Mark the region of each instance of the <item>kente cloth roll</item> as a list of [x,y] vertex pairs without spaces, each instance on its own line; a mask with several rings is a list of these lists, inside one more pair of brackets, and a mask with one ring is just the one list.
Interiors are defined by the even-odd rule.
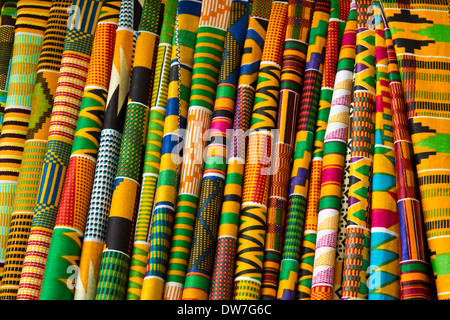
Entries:
[[172,235],[178,187],[181,170],[181,160],[183,152],[183,140],[186,127],[192,76],[192,68],[202,3],[195,0],[184,0],[178,2],[177,13],[173,43],[166,113],[164,124],[164,133],[161,154],[160,170],[154,202],[150,238],[150,244],[145,275],[141,295],[141,300],[162,300],[163,296]]
[[[291,247],[294,254],[292,258],[298,261],[299,248],[303,232],[305,218],[306,204],[306,198],[308,189],[309,173],[314,136],[314,132],[322,80],[323,65],[325,56],[325,47],[328,29],[331,5],[330,1],[320,1],[315,1],[305,67],[305,72],[299,108],[296,122],[294,146],[294,151],[292,157],[292,165],[290,173],[288,195],[288,202],[286,214],[289,221],[289,230],[286,226],[286,240],[286,245]],[[311,229],[307,220],[307,230]],[[296,273],[289,275],[292,277]]]
[[102,1],[74,0],[71,7],[73,10],[67,24],[68,28],[64,44],[64,50],[61,62],[60,74],[58,80],[50,122],[47,147],[30,233],[17,296],[17,300],[35,300],[39,298],[50,244],[68,164],[81,102],[90,60],[93,40]]
[[144,279],[150,242],[151,221],[153,205],[157,181],[159,177],[160,166],[168,92],[172,51],[172,47],[178,0],[166,0],[163,16],[157,55],[157,59],[150,108],[149,122],[147,130],[146,145],[143,168],[142,183],[142,189],[140,199],[129,275],[126,300],[139,300],[141,296],[142,286]]
[[[337,65],[339,57],[342,39],[349,13],[351,1],[340,1],[337,3],[332,1],[331,6],[329,26],[328,30],[322,82],[320,94],[319,106],[317,116],[312,158],[311,160],[310,179],[307,198],[306,221],[311,221],[316,231],[316,241],[309,244],[314,247],[314,257],[318,245],[319,247],[325,244],[322,239],[317,238],[319,203],[321,192],[323,157],[324,136],[326,132],[327,124],[329,116],[337,69]],[[326,297],[327,300],[331,300],[333,291],[331,287],[317,289],[313,291],[311,286],[311,299],[313,299],[312,294],[314,293],[314,299]],[[306,269],[313,271],[314,265],[314,258]],[[304,260],[304,266],[308,265],[308,260]]]
[[211,290],[209,298],[213,300],[231,300],[232,296],[236,249],[243,181],[245,161],[246,133],[250,124],[260,64],[271,8],[271,0],[254,0],[250,16],[242,55],[236,97],[232,135],[230,139],[230,145],[227,165],[224,192],[219,225],[213,272],[211,283]]
[[349,187],[345,253],[342,284],[342,300],[367,299],[368,293],[367,281],[369,262],[370,230],[370,195],[373,154],[375,90],[375,32],[367,27],[368,9],[372,2],[364,0],[356,0],[357,10],[357,22],[355,66],[354,100],[351,137],[352,141],[349,172]]
[[174,223],[164,296],[164,300],[181,300],[186,272],[188,268],[189,257],[197,213],[197,205],[199,197],[204,163],[203,155],[206,147],[206,134],[210,127],[225,42],[227,27],[231,11],[231,0],[203,0],[194,55],[194,61],[192,69],[192,80],[185,137],[181,172]]
[[401,300],[420,299],[436,299],[435,283],[426,253],[426,248],[422,209],[416,169],[414,162],[413,144],[411,138],[401,76],[399,72],[397,58],[390,31],[387,27],[385,33],[388,62],[389,83],[391,98],[392,117],[394,137],[395,163],[397,178],[397,206],[400,228],[400,249],[399,256],[400,278],[400,296]]
[[183,300],[208,300],[210,289],[215,253],[225,182],[227,163],[227,144],[232,128],[236,95],[236,90],[238,82],[242,53],[248,25],[248,0],[233,0],[225,40],[216,95],[207,145],[205,152],[205,162],[198,204],[198,208],[193,237],[182,297]]
[[140,195],[143,158],[149,114],[149,105],[151,101],[151,94],[153,87],[153,76],[155,72],[156,59],[159,40],[160,26],[159,22],[161,6],[165,1],[156,1],[146,0],[143,5],[142,15],[137,36],[128,103],[125,119],[122,143],[120,149],[118,165],[114,183],[114,187],[108,219],[104,247],[102,254],[98,284],[97,285],[96,300],[121,300],[125,298],[130,263],[133,244],[134,232]]
[[[329,25],[324,65],[322,85],[320,96],[319,107],[317,117],[310,173],[310,180],[307,199],[306,220],[312,221],[316,231],[316,242],[314,242],[315,250],[317,243],[320,247],[324,242],[318,242],[317,235],[319,203],[321,192],[324,135],[326,131],[335,80],[336,71],[343,34],[349,13],[350,1],[340,1],[335,4],[332,0]],[[326,296],[328,300],[332,298],[332,288],[327,287],[324,292],[321,290],[315,291],[320,298]],[[313,270],[313,264],[307,268]]]
[[119,15],[120,1],[105,0],[102,5],[92,47],[91,57],[78,120],[64,185],[50,245],[41,289],[40,300],[73,300],[75,287],[76,273],[81,252],[81,244],[83,239],[93,182],[99,141],[111,72],[111,66],[115,43],[115,36]]
[[101,132],[93,184],[83,241],[80,260],[80,266],[77,274],[74,298],[76,300],[94,300],[96,292],[101,259],[105,238],[107,221],[109,213],[114,185],[114,180],[118,163],[124,123],[128,100],[129,87],[135,46],[136,34],[138,30],[142,12],[142,3],[131,0],[121,0],[118,24],[115,37],[115,46],[111,69],[110,79],[102,130]]
[[276,134],[279,93],[280,88],[281,68],[288,13],[288,1],[272,1],[271,12],[263,51],[260,66],[253,110],[248,137],[248,143],[244,179],[243,193],[240,216],[236,255],[236,266],[234,276],[234,282],[233,299],[238,300],[259,300],[262,278],[265,238],[266,220],[269,192],[270,175],[272,171],[272,152]]
[[[281,261],[279,268],[279,278],[276,298],[280,300],[291,300],[295,299],[297,279],[300,241],[301,237],[298,223],[304,223],[295,215],[287,215],[287,201],[290,178],[291,162],[293,151],[295,128],[300,97],[303,87],[306,58],[313,15],[314,1],[309,0],[300,2],[293,1],[289,3],[290,16],[292,9],[301,10],[301,17],[292,22],[288,21],[283,66],[281,84],[280,95],[280,107],[278,117],[279,129],[283,128],[284,132],[280,137],[282,138],[277,146],[275,152],[283,154],[283,163],[275,163],[278,178],[272,176],[271,187],[271,194],[269,198],[269,212],[273,210],[280,211],[284,224],[280,240],[282,244]],[[277,186],[272,186],[275,179],[280,181]],[[277,192],[282,197],[276,197]],[[281,208],[276,208],[279,202]],[[292,57],[296,63],[291,62]]]
[[[314,153],[312,163],[311,190],[313,186],[313,180],[320,178],[320,182],[315,186],[318,191],[318,203],[314,206],[312,214],[317,214],[317,233],[311,288],[311,300],[331,300],[334,292],[333,286],[335,269],[336,247],[344,168],[348,135],[349,115],[352,88],[356,41],[356,5],[354,0],[350,6],[350,11],[346,12],[348,16],[338,53],[339,59],[330,59],[327,53],[325,60],[324,77],[321,94],[321,99],[317,123],[316,140],[324,144],[316,144],[321,152]],[[330,45],[338,43],[341,36],[338,31],[339,27],[335,22],[332,10],[330,18],[330,25],[327,42],[327,52]],[[329,75],[329,64],[337,63],[335,77]],[[326,118],[327,122],[323,131],[321,129]],[[333,78],[332,84],[325,78]],[[322,115],[323,110],[329,115]],[[340,7],[338,15],[342,14]],[[320,173],[316,170],[320,169]]]
[[350,8],[350,1],[343,1],[337,2],[331,1],[329,22],[325,48],[325,54],[320,93],[319,104],[316,117],[316,125],[311,159],[309,184],[306,207],[306,215],[304,219],[306,223],[305,233],[301,253],[300,272],[299,299],[309,299],[311,294],[312,277],[315,253],[318,222],[319,201],[321,191],[322,169],[322,165],[324,137],[326,131],[335,81],[336,71],[339,55],[339,50]]
[[34,212],[47,145],[51,113],[60,70],[69,15],[68,7],[72,4],[72,0],[52,0],[38,64],[36,80],[32,97],[31,111],[19,174],[13,202],[10,227],[6,248],[4,273],[0,288],[0,299],[11,300],[16,298]]
[[399,222],[397,207],[395,157],[391,103],[386,45],[384,36],[385,32],[379,4],[375,1],[373,5],[376,11],[374,15],[375,30],[376,86],[376,100],[374,154],[372,180],[372,186],[370,258],[368,285],[369,293],[368,300],[398,300],[400,296],[399,283]]
[[[5,96],[5,100],[1,102],[6,104],[6,96],[7,90],[5,90],[7,83],[8,73],[10,64],[10,60],[13,52],[14,38],[15,25],[17,17],[17,1],[8,1],[1,7],[0,22],[0,45],[1,43],[0,52],[0,87],[2,95],[1,97]],[[2,109],[2,113],[5,111]],[[4,109],[4,105],[4,104],[2,105]]]
[[[424,260],[431,260],[435,280],[438,299],[450,299],[450,192],[450,134],[450,113],[448,107],[450,83],[446,78],[450,71],[448,61],[450,26],[447,1],[388,1],[381,1],[394,44],[402,83],[413,149],[423,212],[423,219],[429,251]],[[401,263],[401,273],[405,272],[408,266]],[[415,248],[422,249],[422,243],[415,243]],[[409,225],[405,231],[409,233],[413,226]],[[411,265],[413,270],[419,269]]]
[[274,160],[271,174],[266,227],[266,233],[261,290],[261,299],[268,300],[273,300],[277,298],[278,276],[280,269],[280,263],[284,225],[286,211],[291,164],[296,120],[300,95],[302,88],[311,21],[313,1],[304,1],[288,0],[287,24],[283,52],[277,122],[277,137],[275,141],[273,158]]
[[4,110],[6,103],[9,78],[8,76],[13,49],[15,29],[15,25],[17,16],[17,1],[8,1],[1,7],[0,22],[0,132],[3,122]]
[[11,217],[14,196],[19,174],[31,111],[34,86],[36,82],[38,64],[48,18],[51,1],[20,1],[17,6],[17,20],[15,26],[14,46],[10,69],[10,76],[3,124],[0,139],[0,278],[2,277]]
[[[342,296],[342,285],[343,267],[345,255],[345,246],[347,222],[348,204],[349,176],[349,171],[351,148],[351,128],[354,101],[353,99],[354,77],[354,72],[351,87],[351,91],[347,94],[350,94],[350,100],[349,113],[347,123],[348,123],[346,145],[344,153],[343,176],[341,187],[339,218],[337,237],[335,248],[336,248],[336,253],[334,269],[333,292],[333,300],[341,300]],[[354,16],[355,24],[354,32],[356,35],[356,15]],[[355,38],[355,47],[356,45],[356,36]],[[354,71],[354,62],[352,68]],[[356,6],[355,11],[356,13]]]

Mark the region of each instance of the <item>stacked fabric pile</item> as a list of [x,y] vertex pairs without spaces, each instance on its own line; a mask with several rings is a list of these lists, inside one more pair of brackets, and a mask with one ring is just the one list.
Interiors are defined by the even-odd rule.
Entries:
[[1,1],[0,45],[0,299],[7,300],[209,300],[345,300],[450,299],[450,23],[447,1],[341,0],[42,0]]

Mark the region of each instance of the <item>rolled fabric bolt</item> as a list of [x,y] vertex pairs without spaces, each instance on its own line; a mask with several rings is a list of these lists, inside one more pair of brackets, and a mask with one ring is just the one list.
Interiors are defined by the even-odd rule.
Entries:
[[280,89],[279,106],[277,118],[278,139],[275,144],[273,170],[270,180],[270,185],[266,229],[266,234],[261,291],[261,299],[270,300],[276,299],[279,275],[281,276],[280,263],[285,226],[288,191],[295,130],[300,94],[302,89],[305,64],[311,21],[313,1],[301,1],[289,0],[288,5],[288,16],[283,54]]
[[139,28],[137,35],[128,103],[125,119],[122,143],[120,149],[118,166],[114,182],[114,187],[106,231],[104,248],[102,254],[99,277],[96,294],[96,300],[121,300],[125,298],[133,244],[135,226],[140,195],[141,181],[143,160],[142,155],[145,149],[145,140],[149,117],[151,97],[159,38],[159,31],[160,5],[166,1],[158,1],[146,0],[143,5]]
[[353,108],[351,137],[352,141],[349,171],[349,198],[347,221],[345,251],[342,285],[343,290],[342,295],[342,300],[367,299],[368,295],[367,279],[368,275],[370,238],[370,194],[373,157],[374,135],[375,77],[375,32],[367,28],[368,7],[372,1],[356,0],[357,10],[357,23],[355,63],[354,104]]
[[164,125],[167,106],[168,88],[169,84],[173,37],[174,33],[177,7],[178,0],[167,0],[164,9],[164,13],[162,17],[162,23],[158,48],[154,81],[150,106],[150,113],[147,131],[146,144],[142,177],[142,187],[137,218],[136,227],[127,288],[126,300],[139,300],[141,296],[143,283],[147,264],[147,258],[150,245],[150,239],[152,212],[157,182],[159,177],[161,156],[163,141]]
[[334,292],[333,286],[335,270],[336,248],[342,192],[344,188],[342,184],[343,180],[345,161],[349,131],[349,124],[356,40],[356,5],[354,0],[351,4],[345,29],[343,36],[334,84],[326,130],[323,142],[323,154],[321,170],[320,196],[318,206],[316,251],[314,257],[311,290],[311,300],[331,300]]
[[181,170],[181,160],[183,153],[183,142],[186,126],[192,77],[192,68],[202,2],[194,0],[184,0],[178,2],[177,17],[175,24],[175,33],[173,39],[173,45],[170,72],[170,78],[166,114],[164,126],[164,133],[161,157],[160,172],[154,202],[148,256],[141,296],[141,300],[162,300],[163,296],[170,250],[178,188]]
[[8,91],[0,139],[0,278],[2,278],[6,252],[7,242],[11,220],[12,208],[26,140],[32,105],[33,92],[36,81],[40,54],[42,47],[51,4],[51,1],[21,1],[17,6],[17,19],[15,25],[14,44],[10,67],[10,78],[8,84]]
[[218,234],[210,296],[210,300],[230,300],[232,296],[234,271],[240,208],[242,196],[242,189],[244,176],[245,158],[246,133],[249,128],[253,106],[262,52],[266,35],[271,6],[271,0],[254,0],[249,20],[242,56],[236,99],[235,111],[233,123],[233,134],[230,138],[230,149],[228,158],[227,171]]
[[253,111],[249,132],[242,201],[241,207],[236,256],[236,265],[234,277],[234,286],[233,299],[238,300],[258,300],[260,297],[265,239],[266,220],[272,159],[272,145],[276,138],[275,131],[277,124],[278,103],[279,95],[283,46],[286,31],[288,8],[288,1],[273,1],[271,11],[267,33],[261,60],[254,102]]
[[231,5],[230,19],[228,23],[220,72],[211,123],[209,143],[206,148],[205,166],[201,183],[201,190],[199,198],[197,215],[183,293],[182,299],[208,300],[211,283],[211,278],[214,262],[214,257],[217,238],[225,183],[228,130],[232,129],[234,110],[234,103],[236,96],[236,88],[239,76],[239,68],[241,61],[241,56],[244,44],[248,21],[248,0],[234,0]]
[[164,300],[178,300],[182,298],[184,285],[194,231],[204,164],[203,156],[206,145],[205,133],[210,129],[211,121],[225,41],[227,27],[231,11],[231,0],[204,0],[202,4],[192,69],[192,80],[184,145],[180,179],[171,245],[164,295]]
[[74,0],[71,7],[89,13],[78,19],[76,14],[69,16],[67,35],[65,39],[63,54],[50,122],[48,141],[30,234],[17,296],[17,300],[35,300],[39,299],[49,249],[65,179],[76,128],[75,124],[78,119],[79,112],[90,61],[94,36],[103,1],[93,1]]
[[391,94],[389,86],[388,65],[384,26],[380,11],[376,10],[375,14],[376,84],[376,99],[374,156],[372,186],[371,240],[370,247],[370,263],[368,283],[369,291],[368,300],[398,300],[400,296],[399,275],[399,220],[397,211],[396,176],[395,161],[394,138],[391,105]]
[[75,300],[91,300],[95,299],[101,259],[105,238],[107,221],[110,208],[115,176],[118,163],[128,99],[129,87],[135,48],[136,36],[138,30],[142,12],[141,3],[130,0],[121,0],[119,19],[115,38],[116,38],[109,85],[102,130],[100,135],[100,139],[91,197],[88,210],[80,260],[80,266],[77,274],[74,297]]
[[76,277],[76,272],[79,267],[78,263],[81,253],[81,246],[85,228],[96,164],[99,140],[108,92],[115,41],[115,36],[119,15],[120,1],[104,0],[93,42],[91,58],[79,114],[73,145],[54,229],[54,231],[50,245],[41,291],[40,300],[72,300],[74,296]]
[[58,1],[54,0],[51,5],[40,56],[32,99],[31,110],[26,139],[24,146],[23,155],[13,201],[9,233],[6,245],[4,274],[0,288],[0,299],[12,300],[16,298],[32,223],[42,170],[45,157],[52,109],[61,66],[61,62],[64,49],[64,43],[67,32],[67,22],[70,12],[69,8],[73,0]]

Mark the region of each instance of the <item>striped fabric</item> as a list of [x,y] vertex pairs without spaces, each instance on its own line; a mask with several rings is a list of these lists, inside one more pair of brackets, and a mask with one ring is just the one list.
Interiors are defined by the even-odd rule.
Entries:
[[159,41],[159,32],[160,1],[145,0],[136,41],[136,54],[133,61],[133,66],[127,110],[125,117],[123,137],[119,155],[119,159],[114,183],[114,187],[105,238],[105,243],[102,255],[96,296],[96,300],[122,300],[125,296],[133,243],[134,234],[141,184],[140,178],[142,174],[142,153],[145,149],[145,140],[150,109],[149,109]]
[[234,300],[259,300],[261,293],[265,241],[266,220],[269,192],[269,188],[271,169],[272,145],[275,140],[275,131],[277,124],[278,102],[281,76],[283,49],[283,44],[285,37],[288,13],[288,1],[273,1],[271,11],[264,48],[261,59],[252,115],[249,131],[244,179],[243,192],[237,241],[233,296]]
[[10,75],[4,119],[0,139],[0,277],[2,277],[5,260],[7,241],[11,218],[13,201],[19,175],[31,112],[34,87],[36,81],[38,64],[50,9],[51,1],[21,1],[17,6],[17,20],[15,26],[14,45],[13,54],[11,60]]
[[33,91],[31,111],[26,140],[17,185],[15,192],[11,218],[10,230],[6,250],[4,277],[1,284],[0,291],[0,299],[15,299],[18,288],[30,232],[37,197],[39,189],[39,185],[47,144],[51,112],[53,107],[56,88],[58,80],[64,46],[64,42],[67,31],[67,21],[69,17],[68,7],[72,4],[72,0],[58,1],[54,0],[51,5],[37,71],[36,84]]
[[17,17],[17,1],[6,1],[1,8],[0,19],[0,131],[3,123],[4,112],[7,96],[9,77],[9,70],[13,49],[15,29],[15,25]]
[[147,262],[147,258],[150,244],[149,240],[150,236],[152,211],[157,182],[159,177],[161,154],[163,139],[170,73],[173,39],[176,16],[177,4],[178,0],[168,0],[165,5],[157,56],[154,81],[150,106],[149,121],[147,131],[145,154],[143,167],[142,182],[142,187],[136,225],[131,263],[127,289],[127,300],[140,300]]
[[182,164],[172,239],[172,244],[169,258],[164,300],[178,300],[182,298],[186,272],[190,267],[188,265],[200,193],[202,175],[204,166],[203,155],[206,144],[204,136],[210,127],[220,70],[225,41],[228,22],[230,18],[231,0],[204,0],[202,4],[192,69],[192,81],[187,120],[187,124],[184,143]]
[[100,135],[100,139],[92,190],[81,252],[79,271],[77,275],[74,298],[76,300],[94,300],[95,298],[102,254],[105,238],[107,222],[110,208],[115,176],[118,162],[123,130],[125,115],[127,109],[128,95],[134,52],[135,40],[142,12],[142,6],[132,0],[122,0],[120,8],[118,25],[116,31],[114,52],[102,131]]
[[74,137],[81,102],[90,60],[94,35],[102,2],[93,0],[74,0],[72,4],[73,14],[79,11],[85,13],[79,18],[76,14],[69,16],[67,35],[65,40],[60,72],[56,89],[49,129],[48,141],[34,213],[29,239],[17,296],[17,300],[35,300],[39,299],[43,276],[60,200]]
[[94,37],[91,57],[76,130],[67,172],[49,251],[42,286],[41,300],[73,300],[75,284],[75,271],[78,266],[76,261],[80,260],[81,242],[85,228],[94,175],[100,132],[107,95],[107,90],[110,78],[111,68],[120,3],[119,1],[111,1],[105,0],[102,7]]
[[158,300],[163,299],[173,228],[178,187],[181,171],[181,160],[183,153],[183,147],[184,131],[186,127],[192,76],[192,66],[202,4],[200,1],[192,0],[178,1],[178,12],[175,24],[175,34],[174,34],[169,88],[166,113],[160,170],[160,177],[157,185],[151,230],[151,244],[149,248],[146,270],[143,285],[141,299]]

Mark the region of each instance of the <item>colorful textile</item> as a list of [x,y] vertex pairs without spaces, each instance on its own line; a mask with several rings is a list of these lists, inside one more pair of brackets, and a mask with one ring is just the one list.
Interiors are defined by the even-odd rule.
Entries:
[[[11,58],[13,53],[14,37],[15,25],[17,17],[17,1],[8,1],[1,7],[0,24],[0,45],[1,43],[0,52],[0,87],[2,96],[2,102],[6,104],[6,100],[3,102],[3,94],[6,97],[7,90],[5,89],[7,84],[8,72]],[[4,109],[1,110],[3,114]],[[4,105],[1,106],[4,108]]]
[[[349,111],[347,122],[348,126],[347,131],[346,146],[344,153],[344,157],[345,159],[343,167],[343,178],[341,184],[341,189],[342,189],[340,202],[339,219],[336,247],[335,267],[333,286],[333,300],[341,300],[342,296],[342,284],[343,268],[345,256],[345,246],[347,222],[348,205],[349,177],[349,173],[351,149],[351,134],[352,126],[351,128],[354,100],[353,101],[354,78],[354,74],[352,70],[353,76],[351,87],[351,91],[346,94],[350,94],[350,102]],[[356,36],[356,14],[354,18],[355,27],[354,32]],[[354,10],[356,11],[356,6]]]
[[6,1],[1,8],[0,23],[0,132],[2,127],[4,114],[4,109],[6,104],[9,78],[9,70],[13,49],[15,29],[15,25],[17,17],[17,1]]
[[192,76],[192,68],[202,2],[194,0],[184,0],[178,2],[178,12],[175,27],[171,62],[170,79],[166,112],[159,178],[155,195],[149,250],[146,270],[142,290],[141,299],[159,300],[163,298],[165,281],[173,228],[176,201],[181,169],[182,146],[186,127]]
[[[322,79],[323,65],[325,57],[325,48],[329,23],[331,5],[330,1],[323,1],[319,0],[315,1],[305,68],[305,73],[298,114],[297,118],[292,168],[291,169],[287,213],[288,219],[292,219],[293,225],[297,226],[296,230],[289,229],[289,236],[292,237],[291,233],[295,231],[295,238],[291,245],[294,252],[298,254],[298,248],[304,227],[306,208],[306,200],[308,189],[314,133]],[[306,219],[305,232],[303,238],[303,242],[308,241],[315,244],[315,222]],[[305,289],[299,290],[299,295],[302,299],[306,291],[309,298],[310,284],[310,278]],[[299,269],[300,280],[303,280],[302,271],[303,267],[301,254]],[[314,242],[309,238],[314,236]],[[294,272],[291,277],[296,275]],[[294,259],[298,259],[297,255]]]
[[367,27],[368,8],[372,1],[356,0],[357,10],[357,22],[355,66],[354,100],[351,137],[352,141],[349,172],[349,202],[348,206],[345,253],[342,285],[343,291],[341,300],[362,299],[367,299],[368,293],[367,281],[369,262],[370,230],[370,193],[373,156],[374,121],[373,117],[375,101],[375,32]]
[[13,202],[10,227],[6,250],[4,274],[0,289],[0,298],[7,300],[16,298],[32,222],[47,145],[51,113],[60,70],[69,15],[68,7],[72,4],[72,0],[52,0],[37,69],[36,83],[33,92],[30,117],[26,139],[24,146],[23,156]]
[[109,213],[114,185],[114,179],[118,163],[124,123],[128,100],[128,96],[133,60],[136,35],[141,17],[142,7],[140,3],[132,0],[121,0],[119,19],[115,37],[115,45],[110,78],[108,94],[99,145],[91,197],[88,211],[80,261],[80,267],[77,275],[74,298],[76,300],[94,300],[96,292],[101,259],[105,238],[107,221]]
[[449,2],[412,0],[0,0],[0,255],[0,300],[374,300],[450,300],[450,127]]
[[148,123],[150,105],[159,39],[160,27],[159,21],[161,6],[165,1],[158,1],[146,0],[143,6],[142,15],[137,35],[134,61],[130,87],[129,97],[124,126],[123,136],[118,163],[106,232],[104,249],[102,255],[96,296],[96,300],[121,300],[125,298],[129,270],[133,244],[133,239],[140,193],[142,170],[142,154],[145,149],[145,140]]
[[164,297],[167,300],[178,300],[182,298],[186,272],[192,267],[188,263],[197,211],[197,205],[200,194],[201,180],[204,166],[203,157],[206,144],[205,134],[210,128],[221,64],[228,22],[230,18],[231,0],[205,0],[202,4],[202,9],[200,18],[196,45],[195,49],[191,89],[182,165],[172,240],[172,245],[170,253]]
[[227,149],[227,136],[232,128],[234,113],[234,104],[239,75],[239,67],[241,63],[241,55],[244,45],[248,21],[248,0],[233,0],[225,39],[223,55],[211,123],[207,148],[205,152],[205,162],[200,195],[198,202],[198,208],[187,272],[182,296],[182,300],[207,300],[209,295],[215,254],[225,181]]
[[408,121],[403,89],[393,42],[390,32],[387,28],[385,34],[388,61],[389,83],[391,98],[394,145],[395,151],[395,167],[397,175],[397,206],[400,228],[400,248],[399,252],[400,282],[400,296],[401,300],[420,299],[435,299],[435,285],[430,266],[426,254],[426,247],[424,231],[422,207],[421,207],[416,168],[413,163],[414,159],[413,148]]
[[0,278],[2,277],[5,260],[7,241],[9,230],[14,196],[19,174],[31,111],[33,91],[37,75],[37,69],[50,7],[52,1],[21,1],[17,6],[17,20],[15,26],[14,46],[8,88],[8,92],[3,123],[0,140]]
[[147,133],[145,154],[143,167],[142,188],[136,225],[135,235],[128,282],[127,289],[127,300],[138,300],[140,299],[147,263],[147,259],[150,243],[149,241],[151,228],[150,224],[152,213],[153,203],[157,181],[159,177],[161,153],[163,141],[164,126],[167,102],[170,71],[170,61],[172,54],[172,45],[173,39],[177,5],[178,0],[166,0],[157,55],[156,65],[152,95],[150,106],[150,112]]
[[374,152],[372,186],[370,260],[368,284],[369,291],[368,300],[396,300],[400,298],[399,281],[399,222],[397,210],[396,181],[395,158],[391,104],[386,46],[384,35],[385,31],[379,8],[374,2],[376,10],[374,17],[375,26],[376,72],[376,100]]
[[[93,40],[102,1],[74,0],[71,5],[75,13],[69,17],[67,35],[65,39],[63,54],[50,123],[47,148],[41,176],[39,191],[37,198],[30,234],[17,296],[17,300],[37,300],[39,297],[50,244],[68,164],[81,102],[90,60]],[[78,18],[77,11],[90,13]]]
[[257,88],[256,88],[252,118],[249,131],[242,201],[236,255],[236,263],[233,296],[235,300],[259,300],[262,279],[266,224],[270,177],[272,165],[272,152],[275,139],[275,130],[277,126],[277,119],[282,57],[287,23],[288,5],[287,1],[274,0],[272,5],[266,39],[260,65]]
[[308,40],[311,21],[312,1],[298,1],[290,0],[288,4],[288,14],[283,53],[277,122],[278,137],[275,141],[273,157],[274,161],[271,175],[266,226],[266,234],[261,291],[261,299],[270,300],[276,299],[282,246],[282,233],[284,226],[290,173],[294,139],[294,127],[297,116],[299,98],[302,88]]
[[[356,6],[354,0],[351,4],[343,37],[339,56],[336,75],[333,79],[334,85],[325,85],[325,78],[330,77],[327,71],[328,55],[325,59],[325,76],[321,94],[326,99],[322,99],[318,117],[318,130],[320,126],[319,121],[325,121],[322,117],[323,103],[327,104],[331,102],[328,112],[327,123],[324,137],[317,137],[320,132],[316,132],[316,141],[323,139],[322,153],[313,157],[320,157],[313,160],[313,173],[318,165],[322,173],[315,173],[321,177],[321,181],[318,187],[319,193],[319,200],[316,207],[318,211],[317,222],[317,234],[311,288],[311,300],[331,300],[334,292],[333,286],[335,269],[336,247],[342,187],[349,121],[349,110],[351,98],[356,41],[355,37],[356,31]],[[329,42],[336,44],[340,36],[332,26],[336,22],[330,18],[329,36],[327,42],[327,50]],[[328,93],[326,88],[335,88],[330,96],[331,100],[327,100]],[[314,162],[319,160],[322,164]],[[341,7],[338,14],[341,15]],[[333,17],[333,10],[330,16]]]
[[[418,252],[419,257],[417,266],[410,265],[417,275],[419,266],[424,269],[423,261],[430,259],[435,279],[438,299],[450,299],[450,243],[449,239],[450,235],[450,173],[449,148],[450,144],[449,125],[448,95],[450,83],[446,78],[449,72],[448,58],[449,34],[448,29],[450,25],[448,13],[448,1],[395,1],[381,0],[382,4],[395,47],[403,88],[409,124],[423,212],[423,219],[430,256],[422,258]],[[423,243],[413,243],[419,252],[424,249]],[[424,289],[421,282],[421,297],[428,298]],[[406,265],[401,265],[402,274],[408,269]],[[412,224],[404,231],[411,232]],[[425,275],[422,280],[428,282]],[[411,293],[406,294],[410,297],[415,294]],[[420,235],[415,231],[418,239]]]
[[94,38],[92,52],[78,120],[64,186],[50,246],[42,285],[41,300],[73,300],[75,285],[75,278],[81,251],[81,244],[85,228],[93,182],[100,134],[111,71],[111,66],[115,42],[115,34],[117,26],[120,5],[120,1],[105,0],[102,5]]
[[[324,136],[326,131],[333,91],[333,86],[335,82],[336,69],[341,46],[341,42],[349,11],[350,1],[340,1],[335,4],[332,0],[327,40],[324,67],[322,85],[320,96],[319,107],[317,116],[316,127],[311,164],[310,182],[308,192],[307,201],[306,220],[314,221],[317,233],[319,204],[321,192],[322,170],[323,160],[322,162],[323,152]],[[323,288],[313,292],[319,296],[326,296],[331,298],[332,289],[328,286],[323,293]],[[323,239],[318,239],[316,234],[316,243],[314,243],[316,249],[324,244]]]
[[255,0],[253,4],[249,20],[242,56],[235,105],[232,136],[230,138],[230,150],[229,150],[223,199],[218,234],[213,273],[211,283],[211,290],[209,298],[213,300],[230,300],[232,296],[236,249],[243,181],[244,177],[246,133],[249,128],[260,64],[271,8],[271,0]]
[[[288,20],[288,27],[286,37],[291,45],[285,44],[285,49],[286,69],[282,74],[280,97],[280,108],[278,118],[279,125],[281,119],[286,118],[285,131],[283,140],[287,145],[281,144],[278,148],[284,152],[286,158],[283,167],[277,169],[281,175],[280,169],[286,171],[277,179],[283,181],[278,192],[282,195],[281,208],[277,210],[282,210],[281,217],[285,216],[285,233],[282,240],[283,245],[279,275],[279,279],[277,295],[277,299],[284,300],[293,300],[295,297],[297,280],[300,239],[301,235],[298,223],[302,223],[295,214],[286,216],[288,191],[294,139],[294,128],[297,118],[299,99],[302,91],[305,69],[306,56],[308,48],[309,38],[313,14],[314,1],[304,1],[298,2],[290,3],[290,14],[292,14],[292,10],[296,8],[301,9],[301,18],[294,20],[294,24],[291,27]],[[280,198],[274,197],[273,192],[269,198],[269,211],[276,207],[276,203],[280,202]],[[296,65],[290,61],[291,55],[296,58]],[[291,47],[294,43],[297,47],[294,52]],[[271,206],[270,203],[272,197],[275,205]],[[294,81],[292,74],[298,74]],[[289,35],[289,28],[293,33]],[[292,39],[294,34],[297,39]]]

